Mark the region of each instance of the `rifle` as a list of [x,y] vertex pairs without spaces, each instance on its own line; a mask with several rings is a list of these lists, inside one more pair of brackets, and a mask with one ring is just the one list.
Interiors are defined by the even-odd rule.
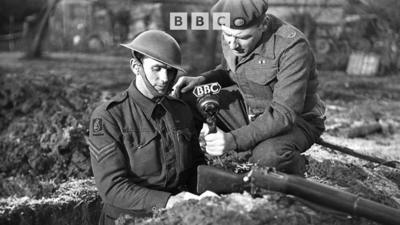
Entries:
[[336,150],[345,154],[351,155],[358,158],[383,165],[394,168],[400,168],[400,162],[398,161],[389,161],[376,157],[363,154],[357,152],[352,149],[342,146],[331,143],[326,141],[321,138],[320,138],[315,142],[318,144],[325,147]]
[[326,185],[313,182],[297,176],[282,173],[258,168],[254,168],[247,174],[237,174],[213,167],[202,165],[197,168],[198,175],[197,180],[197,192],[202,193],[207,190],[213,191],[218,194],[225,194],[235,192],[242,192],[251,188],[251,186],[292,195],[320,205],[353,215],[360,216],[385,224],[396,225],[400,225],[400,210],[395,209],[387,206],[361,197],[347,192],[336,189]]

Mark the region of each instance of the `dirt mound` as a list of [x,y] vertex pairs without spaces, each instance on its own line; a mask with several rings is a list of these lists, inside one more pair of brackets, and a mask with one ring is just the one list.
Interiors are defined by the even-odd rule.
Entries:
[[[292,196],[270,191],[260,190],[253,196],[248,193],[223,195],[219,198],[206,198],[199,200],[190,200],[176,205],[170,209],[154,213],[153,218],[141,219],[133,218],[127,215],[121,216],[115,224],[122,225],[129,225],[138,224],[142,225],[153,224],[159,225],[180,224],[225,224],[229,225],[244,224],[287,224],[291,225],[318,224],[379,224],[371,220],[332,210]],[[337,160],[327,159],[322,160],[307,156],[309,162],[306,180],[326,184],[339,190],[355,194],[391,207],[400,209],[400,199],[398,183],[396,183],[399,170],[382,166],[383,167],[375,167],[369,164],[362,166],[348,162],[342,162]],[[234,153],[221,158],[225,169],[238,172],[247,171],[250,165],[239,162],[243,158]],[[217,159],[213,158],[210,163],[217,167],[221,167]]]
[[60,185],[58,190],[45,198],[37,199],[33,199],[28,197],[16,198],[17,197],[0,198],[0,224],[5,225],[14,225],[37,224],[45,225],[64,224],[72,224],[93,225],[97,223],[100,213],[100,199],[98,195],[92,179],[84,179],[76,180],[72,179]]
[[[189,201],[178,205],[169,210],[161,212],[157,218],[145,220],[137,223],[142,225],[149,224],[161,225],[162,224],[207,224],[236,225],[248,224],[252,225],[261,224],[269,224],[273,225],[284,224],[290,225],[299,224],[336,224],[355,224],[353,220],[344,215],[331,215],[324,213],[319,213],[305,206],[294,198],[288,197],[278,193],[273,193],[263,196],[263,198],[253,198],[248,193],[243,194],[232,194],[224,196],[220,198],[208,198],[197,201]],[[119,219],[120,224],[135,224],[125,217],[125,220]],[[355,219],[361,224],[375,224],[375,223],[362,219]]]
[[99,92],[83,84],[79,85],[73,83],[66,78],[49,75],[27,73],[19,74],[6,73],[0,75],[0,122],[1,133],[0,138],[0,170],[1,176],[0,197],[16,194],[18,196],[42,196],[48,187],[42,181],[51,181],[56,185],[70,177],[84,178],[91,175],[89,159],[89,153],[84,137],[87,133],[90,112],[93,108],[93,103],[99,100],[100,96]]
[[331,186],[337,187],[343,190],[386,205],[391,207],[400,209],[400,198],[399,185],[394,178],[397,177],[400,171],[396,169],[389,168],[384,166],[375,168],[372,164],[366,164],[365,166],[361,166],[349,163],[344,163],[337,160],[324,160],[321,162],[313,158],[309,158],[308,179],[327,184]]

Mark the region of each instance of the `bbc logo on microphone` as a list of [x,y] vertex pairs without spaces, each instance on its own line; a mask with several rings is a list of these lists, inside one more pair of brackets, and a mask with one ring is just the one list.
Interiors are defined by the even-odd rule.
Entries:
[[[189,14],[186,12],[170,12],[170,30],[189,30],[187,29],[196,30],[207,30],[211,29],[216,30],[221,30],[221,25],[230,26],[230,13],[224,13],[220,12],[211,14],[206,12],[193,12]],[[190,22],[190,27],[189,24],[189,20]]]

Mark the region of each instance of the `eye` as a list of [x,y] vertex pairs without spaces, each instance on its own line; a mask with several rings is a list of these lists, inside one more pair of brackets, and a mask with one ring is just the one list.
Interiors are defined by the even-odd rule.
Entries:
[[167,71],[168,75],[175,76],[177,74],[178,70],[174,68],[171,68],[167,69]]
[[159,66],[153,66],[152,68],[152,72],[153,71],[157,72],[161,70],[161,67]]
[[239,38],[241,40],[248,40],[253,37],[249,35],[248,36],[244,36]]

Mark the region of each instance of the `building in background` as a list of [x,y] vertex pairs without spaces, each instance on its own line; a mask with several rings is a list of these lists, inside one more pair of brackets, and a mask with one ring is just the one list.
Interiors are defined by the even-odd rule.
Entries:
[[154,4],[136,3],[130,0],[62,0],[59,4],[50,22],[49,49],[66,51],[70,50],[75,51],[102,51],[112,48],[116,43],[120,43],[132,38],[138,33],[147,29],[155,29],[160,28],[161,12],[161,4]]
[[[64,51],[91,52],[109,54],[123,54],[122,48],[116,48],[119,44],[132,39],[140,32],[149,29],[160,29],[171,33],[183,47],[184,61],[193,61],[190,66],[196,70],[202,70],[209,69],[221,57],[218,48],[218,35],[216,31],[195,31],[190,29],[182,31],[169,30],[169,12],[187,12],[190,20],[190,12],[207,12],[216,0],[154,0],[150,1],[142,0],[60,0],[49,22],[49,27],[44,44],[44,50],[51,51]],[[318,62],[321,68],[328,69],[345,69],[352,53],[361,51],[378,55],[385,68],[400,68],[399,52],[400,32],[400,16],[397,16],[396,6],[400,6],[400,1],[392,0],[375,1],[371,0],[269,0],[270,6],[268,12],[283,18],[297,27],[305,33],[317,55]],[[31,44],[33,35],[29,26],[40,21],[40,15],[51,0],[3,0],[0,4],[0,50],[7,51],[22,51]]]

